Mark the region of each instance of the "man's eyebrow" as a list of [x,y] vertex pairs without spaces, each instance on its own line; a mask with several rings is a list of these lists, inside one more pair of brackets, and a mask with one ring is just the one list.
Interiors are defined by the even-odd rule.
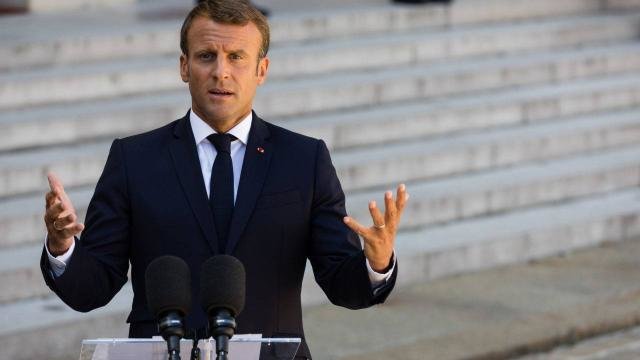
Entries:
[[202,48],[204,49],[200,49],[193,51],[197,54],[208,53],[215,53],[219,52],[216,50],[208,49],[206,48]]
[[227,51],[227,53],[232,54],[247,54],[247,52],[243,49],[236,49],[238,50],[233,50]]

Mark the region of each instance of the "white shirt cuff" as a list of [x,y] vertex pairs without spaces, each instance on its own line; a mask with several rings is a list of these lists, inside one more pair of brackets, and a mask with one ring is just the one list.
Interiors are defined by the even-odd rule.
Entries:
[[389,279],[395,269],[396,263],[395,250],[392,256],[393,265],[389,271],[383,274],[379,273],[372,269],[368,259],[366,259],[366,265],[371,285],[374,290],[385,284]]
[[61,276],[64,272],[66,268],[68,262],[75,248],[75,240],[71,245],[69,249],[64,253],[56,257],[51,254],[47,246],[47,237],[45,237],[45,250],[46,250],[51,270],[54,276],[57,277]]

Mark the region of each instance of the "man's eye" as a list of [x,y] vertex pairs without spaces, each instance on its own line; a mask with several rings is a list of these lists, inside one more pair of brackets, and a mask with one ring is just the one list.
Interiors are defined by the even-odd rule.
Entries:
[[232,54],[228,57],[230,57],[230,59],[235,60],[239,60],[243,58],[238,54]]
[[204,53],[199,55],[199,58],[203,60],[209,60],[213,59],[213,55],[209,53]]

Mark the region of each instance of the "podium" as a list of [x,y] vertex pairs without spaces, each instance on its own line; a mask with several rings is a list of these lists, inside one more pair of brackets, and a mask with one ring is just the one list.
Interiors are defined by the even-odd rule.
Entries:
[[[146,339],[114,338],[93,339],[83,340],[79,360],[167,360],[167,346],[165,341],[159,337]],[[301,343],[301,338],[263,338],[253,335],[235,335],[229,342],[229,359],[234,360],[289,360],[293,359]],[[216,360],[215,345],[215,340],[212,338],[198,341],[201,360]],[[182,360],[189,360],[193,345],[193,341],[182,339],[180,346],[180,354]]]

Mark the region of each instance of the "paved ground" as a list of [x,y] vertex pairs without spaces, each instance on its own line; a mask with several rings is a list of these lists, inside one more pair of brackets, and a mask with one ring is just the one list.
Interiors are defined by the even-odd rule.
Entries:
[[[317,359],[505,359],[550,350],[564,344],[570,344],[599,335],[631,327],[640,322],[640,240],[616,244],[611,244],[562,257],[556,257],[536,262],[447,278],[406,288],[394,293],[385,305],[366,310],[350,311],[327,305],[306,309],[305,326],[310,346]],[[590,350],[595,354],[610,345],[594,342]],[[637,342],[625,341],[626,348],[636,351],[639,347]],[[590,359],[604,357],[584,357]]]
[[602,359],[633,360],[640,359],[640,326],[634,328],[598,337],[570,346],[563,346],[550,352],[522,357],[517,360],[592,360]]

